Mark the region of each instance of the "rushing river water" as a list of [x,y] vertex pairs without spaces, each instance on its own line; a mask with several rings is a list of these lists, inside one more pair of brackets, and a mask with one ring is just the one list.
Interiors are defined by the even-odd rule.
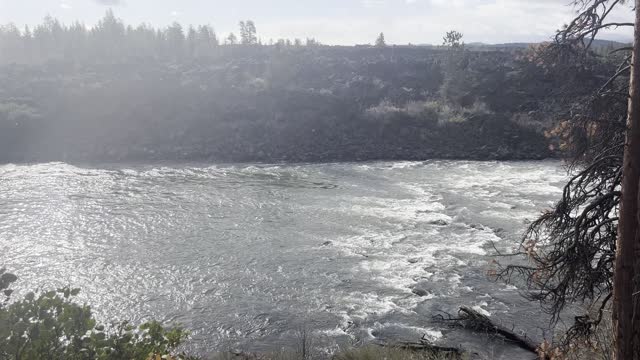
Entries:
[[0,166],[0,263],[19,276],[17,296],[27,290],[69,285],[83,289],[79,300],[91,304],[100,319],[131,319],[137,321],[153,318],[180,323],[193,331],[192,351],[207,352],[236,348],[263,352],[297,344],[301,329],[306,329],[316,344],[328,348],[365,341],[427,338],[450,345],[461,345],[497,357],[514,356],[498,344],[484,346],[477,336],[453,331],[434,322],[432,316],[440,311],[453,313],[459,305],[467,305],[530,332],[546,324],[537,306],[523,301],[515,287],[490,281],[485,274],[492,266],[493,243],[500,249],[512,249],[528,221],[559,198],[566,173],[559,162],[495,162],[431,161],[293,165],[218,165],[190,164],[75,166],[61,163]]

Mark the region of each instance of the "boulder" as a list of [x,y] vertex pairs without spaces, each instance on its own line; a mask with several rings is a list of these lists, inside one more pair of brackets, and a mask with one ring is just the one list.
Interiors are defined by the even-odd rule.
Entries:
[[419,288],[413,288],[412,291],[415,295],[422,297],[429,295],[429,292],[423,289]]
[[440,219],[439,219],[437,220],[436,220],[429,222],[429,224],[434,225],[441,226],[445,226],[449,224],[444,220]]

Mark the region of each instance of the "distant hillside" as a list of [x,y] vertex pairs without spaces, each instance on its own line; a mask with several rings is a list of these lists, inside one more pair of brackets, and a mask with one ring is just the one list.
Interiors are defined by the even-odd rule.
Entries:
[[[466,44],[472,48],[478,48],[476,49],[486,48],[494,50],[507,49],[524,49],[540,43],[512,43],[492,44],[488,44],[477,42]],[[592,47],[597,48],[617,48],[627,46],[632,42],[626,43],[611,40],[595,39],[592,44]]]
[[579,72],[580,87],[571,89],[568,99],[564,77],[530,61],[522,45],[511,44],[510,51],[491,47],[363,46],[323,46],[312,40],[278,41],[270,45],[259,44],[254,32],[244,32],[239,45],[233,38],[222,45],[211,28],[203,26],[185,31],[177,23],[165,29],[127,27],[109,12],[96,28],[89,29],[77,24],[69,28],[51,19],[32,33],[21,33],[12,27],[0,27],[0,162],[71,161],[188,160],[227,161],[353,161],[357,160],[453,158],[476,159],[536,159],[554,155],[555,140],[544,135],[555,123],[555,117],[569,110],[568,104],[601,84],[600,75],[613,71],[606,62]]

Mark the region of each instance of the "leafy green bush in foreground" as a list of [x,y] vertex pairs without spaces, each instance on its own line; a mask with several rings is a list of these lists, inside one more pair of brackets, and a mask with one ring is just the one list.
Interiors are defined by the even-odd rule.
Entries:
[[78,294],[80,290],[66,288],[39,294],[29,293],[20,301],[8,303],[8,299],[11,294],[10,285],[18,279],[13,275],[5,272],[5,269],[0,269],[0,289],[6,297],[0,305],[0,360],[60,359],[70,360],[99,359],[141,359],[187,359],[183,354],[177,354],[176,349],[189,334],[179,327],[165,328],[157,322],[150,322],[135,328],[126,321],[112,328],[107,329],[94,319],[89,306],[76,304],[71,301],[74,296]]
[[[73,297],[80,293],[78,289],[65,288],[37,294],[29,292],[21,301],[9,302],[12,291],[9,286],[18,278],[0,267],[0,294],[4,294],[4,299],[0,299],[0,360],[194,360],[198,359],[178,352],[177,348],[189,334],[179,327],[166,328],[154,321],[135,327],[126,322],[107,328],[94,319],[90,307],[72,302]],[[414,352],[397,348],[384,348],[372,346],[343,351],[330,358],[337,360],[442,360],[463,358],[455,355],[439,354],[428,352]],[[327,354],[315,356],[304,352],[283,352],[271,354],[249,354],[242,356],[230,353],[224,353],[212,358],[218,360],[236,359],[255,360],[298,360],[327,359]]]

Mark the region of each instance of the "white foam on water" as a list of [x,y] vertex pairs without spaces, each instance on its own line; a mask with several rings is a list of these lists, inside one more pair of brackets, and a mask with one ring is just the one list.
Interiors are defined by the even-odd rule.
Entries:
[[502,240],[491,230],[486,230],[470,229],[461,233],[447,233],[447,241],[444,243],[429,243],[428,245],[427,254],[437,251],[444,251],[447,253],[462,253],[478,255],[484,255],[487,253],[485,248],[490,242]]
[[[550,183],[557,182],[563,182],[566,178],[566,174],[560,173],[550,173],[546,170],[524,169],[513,168],[501,164],[493,171],[485,171],[478,169],[471,171],[471,173],[454,174],[450,178],[449,186],[453,189],[464,190],[469,190],[469,193],[481,197],[491,197],[499,194],[494,192],[496,191],[528,195],[543,194],[558,194],[562,192],[561,188]],[[540,179],[544,177],[548,178],[544,182]],[[494,188],[499,185],[499,190]]]
[[276,179],[285,178],[301,179],[308,178],[309,174],[300,166],[281,166],[277,165],[269,166],[243,165],[211,165],[204,167],[180,167],[162,166],[143,169],[135,169],[127,168],[119,170],[120,173],[125,175],[146,178],[183,177],[209,179],[232,177],[234,176],[243,178],[257,176],[265,178],[272,178]]
[[424,275],[425,271],[422,266],[416,266],[408,263],[406,256],[395,256],[395,258],[377,259],[370,259],[360,262],[359,270],[354,270],[358,273],[368,273],[371,279],[386,287],[398,289],[408,294],[411,293],[411,286],[415,284],[415,279]]
[[365,171],[369,171],[374,169],[376,168],[372,166],[367,164],[362,164],[355,166],[355,169],[358,170]]
[[404,169],[413,168],[423,166],[424,164],[423,162],[407,161],[401,161],[403,162],[398,162],[390,164],[390,168],[391,170]]
[[462,283],[461,282],[462,276],[461,276],[458,274],[452,274],[448,279],[449,283],[458,284]]
[[485,316],[489,317],[493,314],[487,310],[482,307],[488,307],[488,303],[484,301],[479,304],[472,306],[472,309]]
[[346,310],[339,311],[338,314],[348,318],[350,320],[366,320],[372,315],[379,317],[392,313],[407,314],[412,314],[413,311],[404,307],[400,306],[396,303],[397,297],[387,295],[385,296],[373,293],[352,292],[341,298],[341,303],[345,304]]
[[407,190],[416,195],[421,196],[421,198],[432,198],[435,200],[441,200],[443,196],[437,195],[436,195],[428,191],[422,186],[418,184],[414,184],[401,182],[400,183],[396,183],[396,185],[402,187]]
[[140,173],[137,171],[132,169],[128,169],[127,168],[119,170],[123,175],[132,176],[136,176]]
[[427,337],[431,338],[432,341],[435,341],[440,339],[443,337],[443,333],[441,331],[433,329],[428,328],[424,328],[424,333]]
[[[474,228],[464,225],[448,231],[445,227],[428,227],[424,230],[401,230],[376,233],[369,229],[360,229],[361,234],[340,239],[334,241],[332,248],[350,256],[357,256],[362,258],[352,270],[358,279],[367,279],[379,287],[396,290],[393,294],[382,296],[369,294],[364,297],[357,295],[356,297],[348,296],[340,303],[360,303],[348,312],[349,316],[363,319],[369,317],[391,312],[412,313],[420,303],[431,300],[440,296],[431,292],[426,287],[424,296],[419,296],[412,291],[422,280],[436,285],[442,294],[458,294],[474,292],[470,286],[463,286],[463,276],[453,269],[465,267],[474,255],[486,255],[485,247],[489,242],[502,240],[489,228]],[[466,256],[454,256],[454,254],[463,254],[472,255],[468,260]]]
[[334,337],[347,336],[351,338],[355,338],[353,334],[349,334],[346,330],[339,327],[335,327],[337,328],[322,330],[318,330],[314,331],[314,334],[325,335],[323,336]]
[[514,220],[521,222],[525,220],[530,219],[536,216],[536,214],[529,211],[522,211],[512,210],[508,211],[492,210],[484,210],[479,213],[480,215],[497,219]]
[[399,233],[394,234],[388,231],[380,233],[376,233],[369,230],[364,230],[361,234],[339,239],[334,242],[334,246],[345,252],[349,255],[363,255],[367,250],[378,251],[382,249],[391,249],[395,243],[400,242],[408,238],[409,234]]
[[451,221],[450,217],[444,213],[445,207],[442,203],[435,201],[424,201],[413,199],[387,199],[371,197],[358,198],[350,199],[341,206],[342,211],[356,215],[403,221],[408,221],[431,222],[439,220],[446,221]]
[[490,203],[490,206],[493,208],[497,208],[505,210],[508,210],[513,209],[513,205],[506,203],[498,201],[494,201]]
[[408,325],[396,322],[376,322],[373,327],[369,329],[368,333],[373,337],[373,331],[378,330],[382,330],[386,328],[395,328],[408,330],[415,333],[419,337],[425,336],[425,338],[429,341],[435,342],[443,337],[443,333],[439,330],[432,328],[428,328]]

